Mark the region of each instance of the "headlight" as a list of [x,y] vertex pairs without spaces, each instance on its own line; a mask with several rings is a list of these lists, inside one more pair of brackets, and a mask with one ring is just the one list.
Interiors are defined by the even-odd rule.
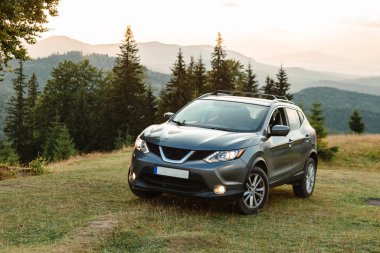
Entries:
[[223,161],[227,161],[232,160],[238,158],[244,153],[245,149],[240,149],[240,150],[222,151],[217,151],[212,154],[203,160],[209,163],[219,162]]
[[149,151],[149,150],[145,141],[140,138],[140,136],[138,136],[135,142],[135,148],[140,151],[144,153],[148,153]]

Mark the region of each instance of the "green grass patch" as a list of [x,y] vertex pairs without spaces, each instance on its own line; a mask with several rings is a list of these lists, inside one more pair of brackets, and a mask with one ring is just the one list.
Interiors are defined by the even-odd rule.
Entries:
[[[237,214],[234,207],[228,203],[168,195],[149,201],[142,201],[131,194],[127,184],[127,172],[131,154],[130,150],[108,154],[95,154],[76,158],[49,166],[50,173],[39,176],[11,179],[0,182],[0,252],[253,252],[379,252],[380,206],[366,205],[366,198],[379,198],[380,171],[377,150],[367,146],[363,154],[351,157],[350,164],[346,164],[345,159],[349,157],[346,153],[353,149],[340,148],[340,156],[330,164],[321,163],[313,196],[309,199],[300,199],[293,196],[290,185],[272,189],[269,200],[263,211],[259,215],[243,216]],[[364,158],[368,150],[374,151],[374,159]],[[358,170],[351,163],[360,164]],[[363,158],[368,164],[361,163]]]

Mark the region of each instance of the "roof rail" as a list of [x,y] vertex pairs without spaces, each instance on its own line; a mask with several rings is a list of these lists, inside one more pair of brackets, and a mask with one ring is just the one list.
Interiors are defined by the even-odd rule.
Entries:
[[282,96],[270,94],[260,93],[247,92],[243,91],[238,91],[220,90],[216,90],[216,91],[202,95],[201,98],[206,96],[215,95],[222,95],[241,96],[250,97],[268,99],[274,100],[277,102],[285,102],[289,103],[294,104],[292,101],[288,100],[286,96]]

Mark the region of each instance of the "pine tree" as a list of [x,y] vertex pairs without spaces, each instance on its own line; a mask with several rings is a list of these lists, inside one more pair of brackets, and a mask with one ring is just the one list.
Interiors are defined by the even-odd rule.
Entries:
[[37,76],[33,73],[27,85],[28,92],[26,109],[25,110],[25,117],[26,139],[27,144],[25,151],[25,156],[28,162],[34,159],[38,154],[38,145],[37,141],[35,137],[36,133],[35,133],[34,110],[36,105],[37,99],[38,93],[39,95],[38,89]]
[[159,107],[158,112],[162,120],[162,115],[166,112],[176,112],[187,103],[191,100],[192,91],[190,87],[186,86],[187,74],[186,69],[186,65],[184,61],[183,56],[181,49],[179,49],[176,62],[174,64],[171,70],[172,70],[171,78],[167,84],[163,91],[160,95]]
[[43,146],[43,150],[42,155],[46,160],[50,161],[54,161],[55,149],[56,141],[58,138],[60,130],[62,125],[57,121],[56,121],[52,123],[47,132],[47,137]]
[[327,135],[327,131],[325,127],[325,119],[323,115],[322,114],[322,106],[320,102],[316,101],[314,101],[312,105],[311,112],[310,120],[310,124],[312,125],[316,132],[317,138],[318,140],[326,137]]
[[52,126],[49,129],[48,133],[48,137],[45,143],[43,150],[43,156],[46,160],[54,162],[54,161],[58,161],[67,159],[72,156],[76,154],[75,146],[67,128],[64,124],[58,122],[54,122]]
[[317,137],[317,145],[319,157],[323,159],[324,160],[328,161],[332,160],[336,152],[338,152],[339,147],[335,146],[331,147],[328,147],[328,143],[325,139],[326,136],[327,138],[327,131],[325,125],[325,121],[322,110],[321,103],[317,101],[315,101],[312,105],[310,118],[310,122],[311,126],[315,129]]
[[349,125],[350,129],[355,133],[360,134],[364,132],[365,126],[359,113],[357,110],[354,110],[353,113],[350,118]]
[[54,146],[54,151],[53,160],[56,161],[66,160],[72,156],[76,154],[75,146],[67,128],[65,125],[62,125],[59,132],[58,131],[58,136]]
[[5,144],[0,140],[0,165],[4,164],[7,165],[14,166],[18,164],[19,162],[19,157],[15,150],[9,145]]
[[226,57],[226,52],[223,47],[223,41],[220,31],[217,36],[217,43],[212,54],[211,61],[211,69],[208,73],[208,83],[207,87],[208,91],[223,90],[233,90],[234,88],[232,82],[228,78],[227,67],[225,59]]
[[258,82],[256,79],[256,74],[254,74],[250,62],[249,62],[246,70],[245,77],[242,84],[241,90],[244,91],[249,92],[258,93]]
[[153,94],[152,87],[148,85],[146,98],[147,104],[146,113],[146,117],[145,117],[147,121],[145,124],[147,125],[151,125],[155,123],[156,123],[157,111],[157,99]]
[[193,94],[193,98],[195,98],[204,93],[205,92],[206,78],[206,69],[201,56],[200,56],[194,67],[195,68],[194,72],[195,78],[195,85]]
[[21,162],[25,163],[27,159],[25,155],[25,150],[27,146],[27,133],[25,125],[26,109],[27,105],[27,101],[25,97],[25,91],[26,87],[25,80],[25,76],[23,70],[23,64],[20,60],[19,67],[15,69],[15,73],[16,77],[13,81],[13,87],[15,91],[15,95],[11,97],[7,110],[8,115],[6,119],[6,125],[4,130],[13,147],[21,158]]
[[288,92],[289,88],[290,89],[291,84],[288,83],[288,79],[287,74],[282,65],[281,66],[277,74],[277,80],[275,83],[275,91],[276,91],[275,95],[284,96],[285,96],[290,100],[291,100],[293,96],[289,93]]
[[125,35],[124,41],[120,47],[121,53],[118,54],[115,61],[115,65],[112,71],[113,73],[114,79],[108,95],[109,99],[108,104],[112,120],[110,121],[109,131],[113,132],[112,144],[116,136],[119,131],[126,134],[128,131],[134,138],[146,127],[145,122],[144,114],[146,107],[146,88],[144,82],[144,68],[140,63],[138,52],[137,44],[130,26],[128,26]]
[[245,77],[245,73],[243,69],[244,67],[240,62],[240,61],[233,59],[228,59],[226,60],[225,61],[225,68],[226,80],[228,80],[229,84],[230,84],[228,89],[233,90],[239,90],[243,85],[243,84]]
[[36,103],[37,97],[39,93],[38,90],[38,85],[37,78],[35,74],[36,73],[33,73],[29,81],[27,86],[28,88],[28,99],[27,97],[28,104],[28,108],[34,108],[34,107]]
[[276,93],[275,86],[275,81],[271,78],[268,76],[267,76],[265,81],[265,85],[260,88],[261,92],[265,94],[274,94]]
[[191,90],[191,97],[192,99],[195,93],[196,95],[196,84],[195,67],[195,63],[193,55],[192,57],[191,55],[189,64],[187,65],[186,72],[186,85],[189,89],[190,92]]

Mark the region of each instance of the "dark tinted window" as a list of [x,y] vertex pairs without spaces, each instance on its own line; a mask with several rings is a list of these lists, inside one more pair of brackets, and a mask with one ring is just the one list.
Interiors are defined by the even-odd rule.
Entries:
[[286,108],[288,118],[289,122],[289,126],[290,130],[294,130],[299,129],[301,125],[299,116],[297,110],[288,108]]

